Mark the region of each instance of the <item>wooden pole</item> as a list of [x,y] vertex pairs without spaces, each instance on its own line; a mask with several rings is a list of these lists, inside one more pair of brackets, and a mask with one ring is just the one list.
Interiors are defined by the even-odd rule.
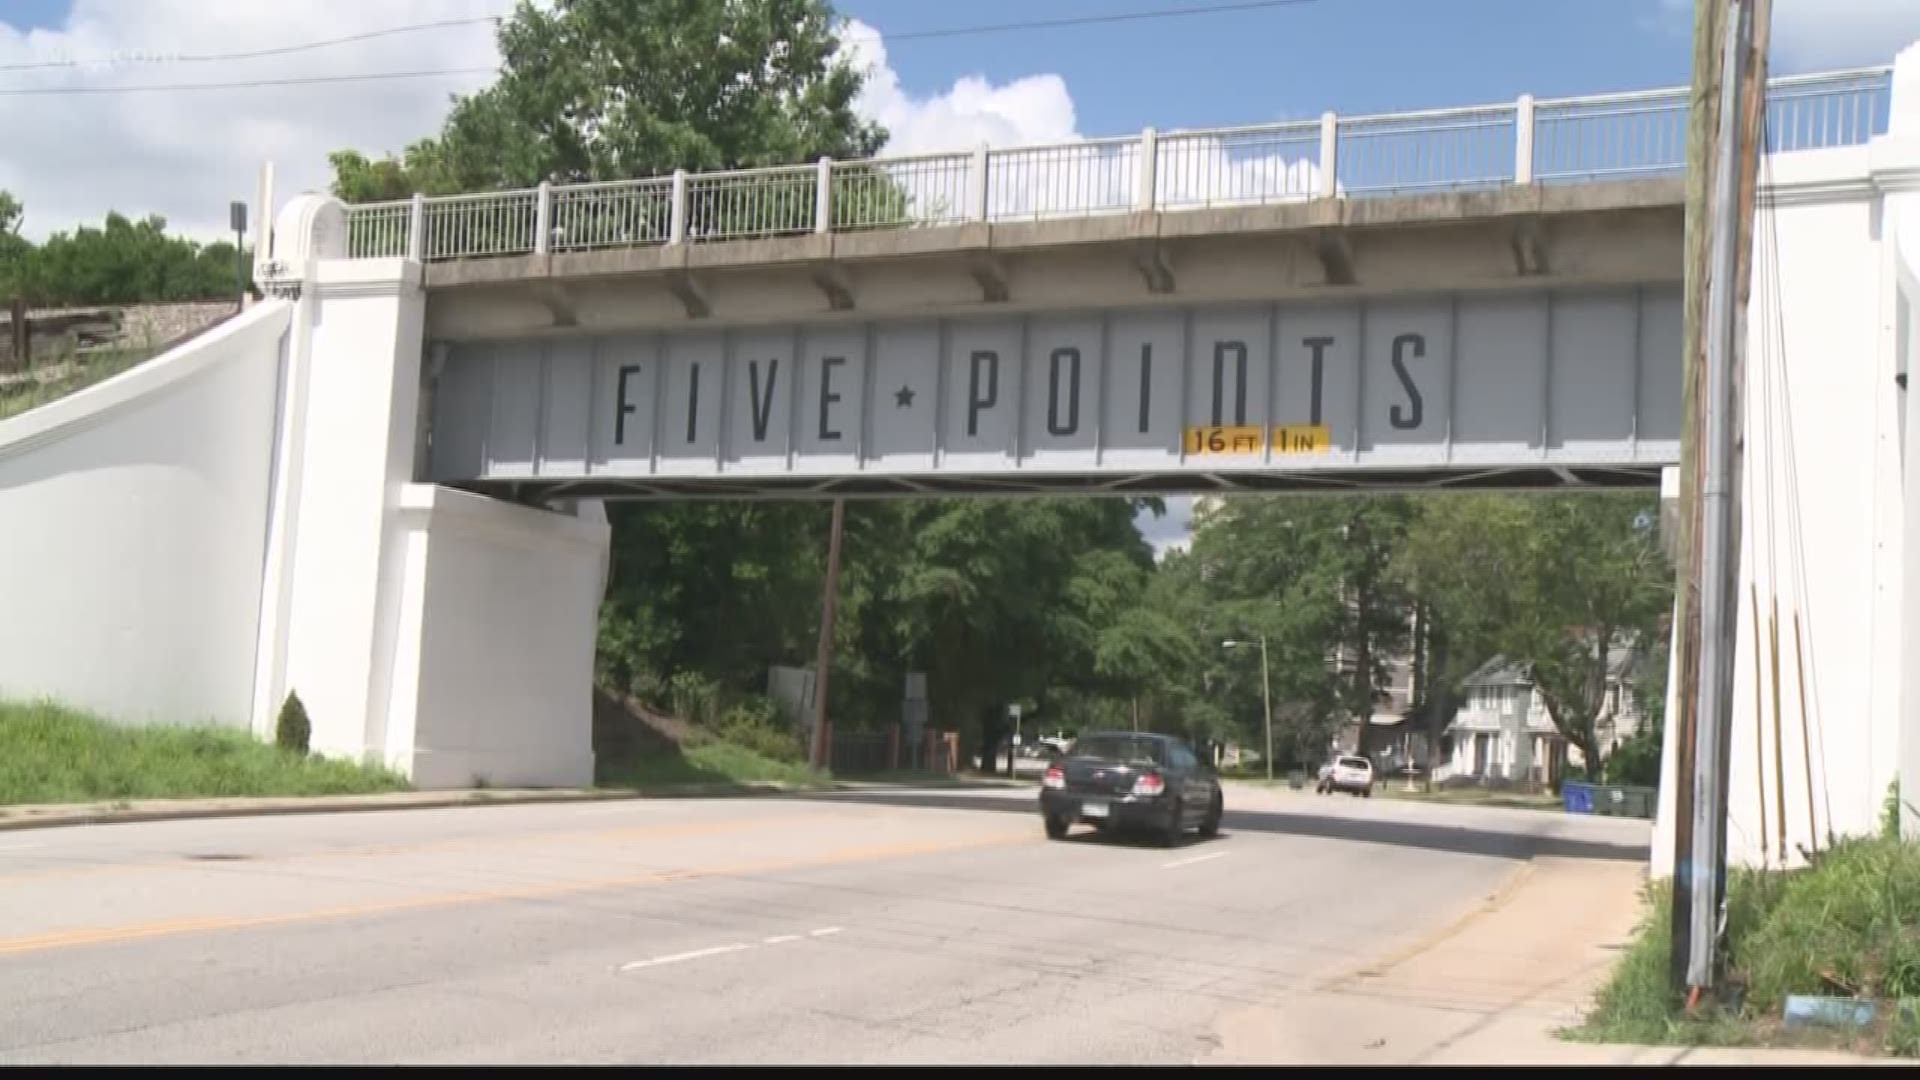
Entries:
[[1794,630],[1796,654],[1797,681],[1803,742],[1803,764],[1805,777],[1810,850],[1817,850],[1820,838],[1815,817],[1811,741],[1807,706],[1806,679],[1800,613],[1796,610],[1794,614]]
[[[1757,582],[1750,582],[1750,612],[1756,649],[1754,667],[1754,743],[1756,759],[1756,797],[1760,820],[1759,833],[1762,851],[1762,866],[1768,865],[1769,854],[1766,821],[1764,734],[1762,668],[1758,661],[1757,644],[1760,639],[1760,628],[1758,608]],[[1785,853],[1783,848],[1781,855],[1784,865]]]
[[[1784,782],[1783,722],[1781,712],[1780,659],[1777,597],[1770,597],[1769,638],[1770,663],[1772,684],[1772,723],[1776,797],[1775,825],[1777,832],[1776,848],[1784,867],[1788,855]],[[1758,665],[1757,639],[1755,660]],[[1764,832],[1764,817],[1761,826]]]
[[816,659],[813,744],[810,759],[815,768],[827,769],[831,746],[828,725],[828,695],[844,516],[844,499],[834,499],[832,508],[826,572],[823,593],[823,605]]
[[1672,927],[1669,962],[1670,982],[1676,991],[1684,990],[1690,950],[1694,758],[1699,651],[1700,492],[1704,338],[1703,333],[1709,229],[1706,213],[1712,173],[1712,150],[1717,124],[1720,65],[1719,42],[1729,0],[1696,0],[1685,180],[1683,391],[1684,398],[1677,553],[1678,615],[1675,626],[1676,673],[1674,781]]
[[24,371],[30,369],[30,351],[31,335],[27,315],[27,305],[24,297],[15,297],[10,302],[10,328],[12,340],[12,366],[17,370]]

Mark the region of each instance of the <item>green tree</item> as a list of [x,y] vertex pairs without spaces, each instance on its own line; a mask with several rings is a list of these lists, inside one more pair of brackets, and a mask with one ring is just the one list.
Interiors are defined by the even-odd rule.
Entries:
[[807,162],[824,155],[843,159],[870,155],[884,142],[884,130],[859,118],[851,107],[863,79],[838,50],[834,9],[823,0],[557,0],[545,10],[523,0],[498,31],[502,73],[493,85],[457,100],[438,137],[412,143],[401,157],[374,161],[350,149],[333,155],[335,193],[350,203],[400,198],[417,191],[430,194],[530,186],[541,181],[568,182]]
[[[1406,648],[1411,598],[1389,568],[1415,511],[1411,502],[1400,496],[1271,496],[1231,498],[1204,519],[1195,535],[1194,552],[1214,616],[1209,626],[1215,649],[1222,637],[1267,636],[1275,713],[1286,712],[1288,723],[1275,726],[1278,749],[1304,761],[1323,753],[1337,722],[1357,721],[1360,751],[1372,752],[1375,732],[1367,720],[1378,705],[1385,660]],[[1251,666],[1253,693],[1259,692],[1257,664]],[[1282,726],[1291,728],[1292,739],[1283,739]]]
[[[155,301],[228,298],[238,294],[234,245],[224,241],[204,245],[167,233],[165,219],[156,215],[137,221],[111,211],[100,227],[83,226],[70,232],[56,233],[36,248],[8,229],[0,228],[0,270],[11,290],[46,305],[122,304]],[[17,225],[20,205],[0,192],[0,225],[10,216]]]
[[1654,531],[1654,498],[1637,494],[1437,496],[1426,504],[1415,528],[1410,532],[1398,565],[1406,580],[1414,581],[1461,639],[1475,643],[1480,658],[1496,652],[1527,664],[1556,730],[1581,753],[1588,777],[1603,775],[1606,734],[1616,716],[1620,697],[1609,693],[1610,675],[1620,675],[1619,655],[1623,650],[1637,659],[1626,674],[1663,667],[1644,659],[1660,655],[1673,578]]

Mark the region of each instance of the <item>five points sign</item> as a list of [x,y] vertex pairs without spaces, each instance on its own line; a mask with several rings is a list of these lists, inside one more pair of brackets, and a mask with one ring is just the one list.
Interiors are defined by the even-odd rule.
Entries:
[[453,344],[435,390],[431,478],[442,483],[714,481],[765,488],[777,478],[1077,477],[1489,465],[1663,465],[1678,458],[1680,297],[1678,288],[1645,287],[1562,292],[1535,291],[1333,303],[1288,303],[881,321]]

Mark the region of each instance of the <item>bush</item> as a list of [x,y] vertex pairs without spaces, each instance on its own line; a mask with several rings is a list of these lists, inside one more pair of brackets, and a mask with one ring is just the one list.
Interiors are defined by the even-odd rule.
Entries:
[[1920,846],[1878,838],[1844,841],[1821,855],[1815,867],[1783,875],[1772,875],[1767,887],[1777,890],[1777,897],[1762,897],[1753,907],[1763,909],[1750,933],[1742,933],[1730,916],[1731,961],[1748,976],[1748,1002],[1756,1009],[1770,1011],[1780,1008],[1788,994],[1842,994],[1886,1000],[1920,996]]
[[1603,770],[1605,782],[1611,785],[1657,787],[1660,781],[1663,748],[1661,730],[1648,725],[1622,742],[1605,761]]
[[697,672],[683,671],[675,673],[668,681],[667,688],[669,712],[677,718],[694,724],[715,725],[722,719],[723,690],[718,682]]
[[778,762],[797,763],[805,761],[807,755],[799,737],[782,723],[774,704],[763,697],[752,697],[730,707],[710,729],[713,735],[720,740],[747,749]]
[[303,704],[295,692],[289,692],[277,719],[276,730],[276,742],[281,748],[305,756],[310,750],[311,724]]

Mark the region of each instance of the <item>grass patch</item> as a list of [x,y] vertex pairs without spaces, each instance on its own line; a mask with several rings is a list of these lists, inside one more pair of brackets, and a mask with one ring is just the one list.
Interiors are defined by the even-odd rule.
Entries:
[[[1729,875],[1727,926],[1728,985],[1739,990],[1738,1004],[1686,1014],[1667,983],[1672,895],[1666,882],[1649,889],[1646,917],[1582,1026],[1565,1034],[1586,1041],[1681,1045],[1774,1045],[1813,1046],[1913,1056],[1920,1051],[1920,1024],[1897,1003],[1920,996],[1920,845],[1882,837],[1846,841],[1821,854],[1814,867],[1787,872],[1735,871]],[[1872,1030],[1785,1032],[1780,1023],[1786,997],[1801,994],[1863,998],[1883,1002],[1881,1019]]]
[[6,374],[0,381],[0,420],[4,420],[111,378],[158,354],[158,348],[147,346],[102,349],[52,360],[37,361],[31,371]]
[[1376,786],[1375,794],[1382,798],[1460,805],[1559,811],[1563,808],[1560,799],[1551,793],[1530,794],[1517,791],[1505,791],[1473,786],[1464,786],[1426,790],[1419,788],[1409,791],[1402,784],[1386,781]]
[[120,726],[53,704],[0,703],[0,804],[65,803],[160,798],[339,795],[404,790],[408,785],[400,776],[358,763],[293,754],[231,729]]
[[608,762],[601,770],[601,786],[642,788],[694,784],[733,784],[774,781],[804,786],[824,786],[831,778],[801,763],[778,760],[748,747],[716,739],[704,739],[692,745],[683,746],[676,752],[657,752],[636,754],[623,761]]

